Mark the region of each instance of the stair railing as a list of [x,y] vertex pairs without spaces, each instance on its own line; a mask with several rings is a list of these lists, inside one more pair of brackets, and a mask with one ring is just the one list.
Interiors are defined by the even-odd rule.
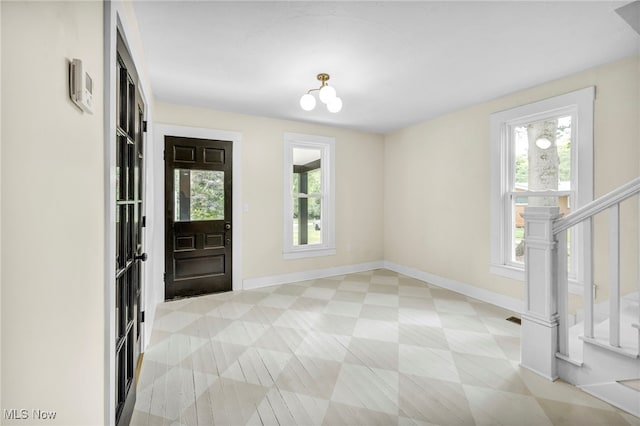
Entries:
[[[577,225],[583,226],[583,243],[590,258],[585,259],[584,270],[584,339],[594,341],[594,311],[592,235],[593,217],[604,210],[609,210],[609,259],[610,303],[609,308],[610,324],[608,345],[615,350],[620,347],[620,203],[640,192],[640,176],[624,185],[574,211],[565,217],[561,217],[558,207],[527,207],[523,215],[525,220],[525,311],[522,316],[521,362],[523,366],[551,379],[557,378],[557,357],[569,359],[568,322],[568,280],[567,233],[570,228]],[[633,324],[638,330],[638,348],[640,351],[640,326]]]

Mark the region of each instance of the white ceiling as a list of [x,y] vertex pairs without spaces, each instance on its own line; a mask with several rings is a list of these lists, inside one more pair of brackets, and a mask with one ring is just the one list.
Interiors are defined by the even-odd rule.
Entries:
[[[335,2],[147,1],[135,0],[135,7],[153,91],[157,100],[249,114],[320,123],[375,132],[385,133],[453,111],[624,57],[640,54],[640,37],[614,10],[628,2],[607,1],[599,2],[514,2],[344,1]],[[332,114],[320,103],[313,112],[304,112],[299,105],[299,99],[306,91],[319,85],[315,75],[325,71],[345,104],[340,113]]]

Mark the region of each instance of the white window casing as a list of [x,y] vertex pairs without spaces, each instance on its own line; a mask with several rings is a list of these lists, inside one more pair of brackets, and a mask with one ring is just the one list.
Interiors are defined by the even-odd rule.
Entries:
[[[332,255],[336,254],[335,235],[335,138],[329,137],[291,133],[286,132],[284,136],[284,177],[283,182],[284,208],[283,259],[293,259]],[[321,194],[313,194],[321,199],[321,243],[315,244],[293,245],[294,210],[292,189],[293,185],[293,154],[294,148],[315,149],[320,151],[321,159]]]
[[[562,191],[554,191],[556,195],[569,195],[572,211],[593,200],[593,107],[595,96],[595,87],[588,87],[576,91],[492,114],[490,118],[491,180],[490,218],[491,254],[490,272],[524,282],[524,264],[511,261],[511,232],[510,228],[512,219],[511,206],[512,199],[515,195],[511,181],[515,165],[515,149],[512,137],[514,127],[529,123],[562,116],[571,116],[571,189],[566,194]],[[570,281],[570,290],[574,293],[581,293],[583,283],[581,266],[588,257],[582,244],[582,228],[578,225],[572,232],[571,242],[572,258]],[[518,192],[518,196],[527,196],[532,192]]]

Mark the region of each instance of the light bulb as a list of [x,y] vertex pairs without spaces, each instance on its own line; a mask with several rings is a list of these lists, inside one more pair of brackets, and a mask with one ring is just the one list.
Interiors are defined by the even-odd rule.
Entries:
[[319,93],[319,97],[322,102],[326,104],[327,104],[333,99],[336,97],[336,91],[333,87],[326,85],[320,89]]
[[314,109],[316,105],[316,100],[314,96],[308,93],[304,95],[303,95],[300,100],[300,105],[302,109],[306,111],[310,111]]
[[335,97],[329,101],[327,105],[327,108],[330,112],[335,113],[339,112],[342,108],[342,102],[340,98],[339,97]]
[[548,149],[551,145],[552,144],[550,140],[546,138],[538,138],[535,143],[539,148],[544,150]]

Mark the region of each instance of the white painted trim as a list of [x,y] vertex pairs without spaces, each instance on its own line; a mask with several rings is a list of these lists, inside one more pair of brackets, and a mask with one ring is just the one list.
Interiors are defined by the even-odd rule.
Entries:
[[524,302],[520,300],[471,285],[416,269],[394,263],[388,261],[384,261],[384,268],[449,290],[492,304],[517,313],[524,313]]
[[117,8],[113,1],[107,0],[104,4],[104,26],[105,30],[104,49],[104,124],[105,184],[104,193],[105,213],[105,275],[104,286],[105,308],[105,356],[104,360],[105,388],[104,399],[105,403],[104,421],[105,425],[115,425],[115,314],[114,310],[115,298],[113,291],[115,287],[115,144],[115,110],[116,106],[115,97],[116,84],[115,67],[116,53]]
[[[164,136],[188,137],[206,139],[214,139],[231,141],[233,145],[232,176],[233,181],[232,198],[232,220],[233,226],[232,247],[232,290],[238,290],[242,288],[242,164],[242,134],[238,132],[160,123],[155,123],[154,128],[155,149],[164,151]],[[165,219],[164,198],[164,184],[163,182],[160,193],[156,191],[156,204],[161,203],[163,207],[157,210],[161,213],[161,222],[164,228]],[[159,169],[164,177],[164,160],[153,165],[157,172]],[[161,262],[164,266],[164,251]],[[165,285],[161,282],[157,284],[164,286]],[[164,296],[164,287],[161,292]],[[163,159],[162,154],[158,158]]]
[[279,275],[256,278],[245,279],[243,282],[243,289],[247,290],[275,285],[304,281],[361,272],[384,268],[385,262],[383,261],[372,262],[352,265],[348,265],[322,269],[304,271]]
[[311,270],[272,276],[244,279],[242,288],[246,290],[309,280],[369,271],[377,269],[387,269],[425,282],[440,287],[489,303],[517,313],[524,313],[524,305],[523,301],[447,278],[387,261],[376,261],[372,262],[321,269]]
[[308,248],[304,247],[296,250],[292,252],[283,252],[283,258],[287,260],[291,259],[295,259],[317,257],[335,255],[337,250],[334,248],[319,249],[312,246],[313,247]]
[[[136,44],[130,42],[128,34],[134,33],[120,9],[125,6],[120,2],[115,2],[118,6],[116,21],[117,28],[132,59],[138,75],[137,87],[140,92],[145,108],[143,120],[151,123],[153,118],[150,85],[141,65],[141,53],[136,50]],[[149,283],[158,278],[153,275],[152,262],[143,262],[141,273],[141,294],[140,298],[141,310],[145,312],[145,321],[142,325],[141,336],[141,353],[146,348],[150,340],[153,322],[155,315],[155,310],[147,310],[148,306],[153,305],[154,299],[148,299],[154,295],[149,290]],[[144,155],[142,169],[144,180],[142,199],[143,203],[143,210],[142,215],[147,216],[149,204],[152,201],[148,189],[153,183],[149,175],[150,169],[149,146],[153,136],[153,130],[149,127],[146,133],[143,133],[142,139]],[[148,252],[147,243],[149,239],[149,234],[154,232],[153,223],[148,222],[146,227],[142,229],[141,244],[142,252]],[[116,150],[115,127],[112,122],[109,123],[113,145],[113,163],[114,189],[115,187],[115,154]],[[111,214],[115,214],[115,202],[111,209]],[[113,85],[118,77],[114,74]],[[115,70],[116,63],[114,58],[113,69]],[[114,86],[114,103],[116,86]],[[114,115],[111,120],[115,117],[115,105],[114,108]],[[115,235],[115,230],[110,235]]]
[[[512,279],[524,282],[525,276],[523,268],[519,268],[507,265],[491,264],[489,268],[491,273],[502,276]],[[574,279],[569,279],[569,283],[568,288],[570,294],[581,295],[583,294],[583,284]]]
[[[115,283],[115,200],[116,134],[115,121],[116,111],[116,70],[117,32],[120,31],[138,73],[140,93],[146,106],[147,121],[152,116],[151,91],[149,81],[141,64],[141,54],[129,40],[130,35],[135,34],[135,26],[127,20],[122,1],[105,0],[103,9],[104,35],[103,91],[104,115],[104,192],[105,214],[104,218],[105,248],[104,293],[105,301],[104,324],[105,342],[104,371],[105,388],[104,393],[104,424],[109,425],[115,424]],[[151,322],[145,324],[142,341],[143,349],[150,336]],[[147,289],[143,281],[143,297]],[[149,276],[145,265],[145,277]],[[140,302],[145,305],[145,299]]]
[[[335,231],[335,207],[336,203],[335,184],[335,138],[322,136],[284,132],[283,190],[284,208],[283,259],[294,259],[332,255],[336,254]],[[292,152],[294,147],[315,148],[321,150],[322,167],[322,243],[303,246],[293,246],[293,210],[292,177],[293,157]]]
[[608,383],[603,383],[580,385],[576,386],[583,391],[612,405],[630,413],[637,417],[640,416],[640,406],[638,403],[638,391],[630,388],[618,382],[606,382]]
[[529,366],[519,363],[519,367],[523,368],[532,372],[550,381],[554,381],[558,379],[559,377],[558,375],[552,376],[549,375]]
[[554,223],[553,232],[556,234],[578,224],[588,218],[594,216],[603,211],[615,206],[640,192],[640,176],[630,181],[623,185],[574,211],[570,214],[558,220]]
[[509,265],[505,265],[497,263],[498,264],[490,263],[490,272],[494,274],[503,276],[512,279],[520,281],[524,281],[524,268],[520,268]]
[[[505,194],[509,192],[509,178],[513,161],[507,161],[510,155],[508,129],[513,125],[539,120],[562,113],[570,113],[574,118],[572,125],[574,143],[571,168],[574,187],[574,210],[593,200],[593,108],[595,97],[595,87],[591,86],[565,94],[542,100],[525,105],[490,114],[490,149],[491,161],[490,196],[491,208],[490,215],[491,251],[490,272],[495,274],[522,281],[525,273],[518,273],[519,267],[511,263],[507,251],[509,236],[502,224],[511,217],[504,199]],[[590,259],[589,254],[584,252],[581,228],[575,228],[571,239],[573,252],[577,254],[573,259],[579,259],[582,265]],[[578,274],[570,285],[571,291],[581,295],[584,279],[581,267],[577,267]]]

